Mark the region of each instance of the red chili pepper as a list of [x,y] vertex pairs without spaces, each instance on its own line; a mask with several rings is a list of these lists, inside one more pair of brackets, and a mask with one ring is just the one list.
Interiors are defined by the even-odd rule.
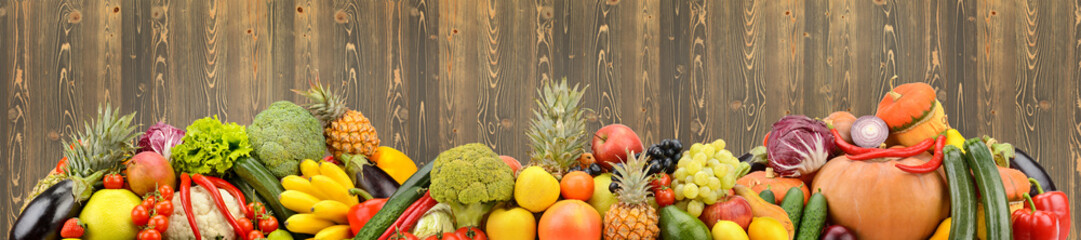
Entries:
[[862,154],[876,151],[884,149],[874,148],[865,148],[853,145],[844,140],[836,128],[832,128],[831,132],[834,137],[834,140],[836,144],[841,150],[847,154]]
[[1044,192],[1041,185],[1033,178],[1029,178],[1029,181],[1036,187],[1038,195],[1032,197],[1032,201],[1033,201],[1037,210],[1050,212],[1054,214],[1058,217],[1060,229],[1058,239],[1063,240],[1067,239],[1070,231],[1071,222],[1070,213],[1070,205],[1066,195],[1060,191],[1056,191]]
[[[217,187],[226,191],[237,200],[240,206],[246,206],[246,200],[242,192],[236,187],[225,180],[220,178],[209,176],[202,176],[207,179]],[[242,207],[241,212],[246,216],[248,216],[250,212],[246,207]]]
[[1016,240],[1024,240],[1037,239],[1041,240],[1052,239],[1059,239],[1061,236],[1059,219],[1057,215],[1049,211],[1045,211],[1037,210],[1029,193],[1024,193],[1024,197],[1029,204],[1029,208],[1023,208],[1013,212],[1012,216],[1013,238]]
[[936,139],[928,138],[916,145],[904,148],[881,149],[876,151],[855,155],[846,155],[851,160],[864,160],[880,158],[895,157],[904,158],[914,156],[927,151],[929,149],[934,145]]
[[186,173],[181,174],[180,196],[180,200],[185,213],[185,215],[192,230],[196,240],[201,240],[201,234],[199,233],[198,226],[193,213],[192,208],[190,195],[191,181],[190,176]]
[[945,141],[946,137],[940,135],[935,142],[935,147],[933,157],[928,161],[920,165],[904,165],[900,164],[894,165],[898,168],[906,172],[919,174],[932,172],[936,170],[941,166],[943,158],[942,150],[945,145]]
[[403,214],[380,236],[379,240],[385,240],[391,236],[397,229],[410,229],[404,226],[414,225],[422,215],[432,208],[432,207],[438,203],[430,197],[430,190],[422,197],[409,206]]
[[244,231],[237,221],[228,210],[227,206],[220,194],[217,187],[210,181],[204,176],[200,174],[193,174],[192,179],[195,183],[205,188],[210,194],[216,205],[229,223],[234,229],[237,236],[243,237],[243,234],[247,234],[247,231]]

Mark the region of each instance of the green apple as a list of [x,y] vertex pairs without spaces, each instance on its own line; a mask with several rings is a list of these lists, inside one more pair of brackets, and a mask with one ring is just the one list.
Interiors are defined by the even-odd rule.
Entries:
[[612,175],[609,173],[604,173],[594,177],[594,188],[593,195],[588,202],[592,207],[596,209],[602,218],[609,209],[611,205],[615,204],[617,201],[614,194],[608,188],[612,181]]

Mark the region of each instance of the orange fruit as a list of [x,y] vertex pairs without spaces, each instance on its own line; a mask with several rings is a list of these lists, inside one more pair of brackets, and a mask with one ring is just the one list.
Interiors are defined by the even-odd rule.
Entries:
[[587,201],[593,196],[594,187],[593,178],[589,175],[582,171],[574,171],[565,175],[564,175],[560,183],[561,195],[566,199],[573,199]]

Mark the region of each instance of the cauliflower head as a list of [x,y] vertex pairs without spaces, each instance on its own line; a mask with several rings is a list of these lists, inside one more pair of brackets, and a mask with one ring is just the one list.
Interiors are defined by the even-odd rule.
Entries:
[[[216,239],[219,237],[226,240],[231,240],[236,239],[236,234],[224,216],[217,207],[209,193],[209,191],[201,186],[193,186],[190,193],[192,208],[202,239]],[[181,204],[179,191],[173,197],[171,201],[174,206],[174,212],[169,219],[169,226],[166,231],[162,233],[165,239],[175,240],[188,239],[196,239],[187,220],[187,214]],[[238,219],[245,216],[241,211],[241,207],[237,202],[227,191],[219,189],[220,194],[228,209],[234,218]]]
[[288,101],[279,101],[272,104],[265,110],[258,114],[247,128],[247,133],[254,150],[253,154],[259,161],[263,163],[272,174],[279,178],[298,173],[299,162],[305,159],[319,159],[324,155],[326,148],[322,125],[320,121],[309,113],[306,109]]
[[495,203],[508,200],[513,196],[514,178],[511,168],[504,163],[493,150],[482,144],[473,143],[456,147],[441,153],[432,164],[430,194],[436,201],[450,205],[457,221],[458,226],[478,226],[481,218]]

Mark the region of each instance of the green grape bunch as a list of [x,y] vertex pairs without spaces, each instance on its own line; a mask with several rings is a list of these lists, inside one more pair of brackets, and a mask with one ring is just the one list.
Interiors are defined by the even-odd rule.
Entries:
[[709,143],[695,143],[689,149],[682,154],[682,158],[678,160],[677,167],[672,176],[672,184],[676,200],[682,201],[689,200],[686,211],[695,217],[700,216],[704,207],[715,203],[720,199],[727,197],[728,191],[734,187],[737,179],[750,171],[750,165],[745,162],[741,162],[726,149],[726,141],[719,139]]

